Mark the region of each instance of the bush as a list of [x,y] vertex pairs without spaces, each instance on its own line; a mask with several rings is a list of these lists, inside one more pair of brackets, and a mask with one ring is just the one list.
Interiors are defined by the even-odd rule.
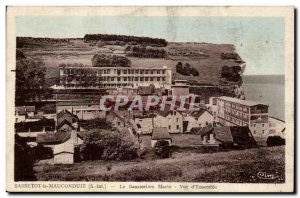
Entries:
[[279,136],[269,136],[267,139],[267,146],[278,146],[285,145],[285,139],[284,139]]
[[42,146],[43,145],[39,145],[33,148],[33,158],[36,160],[40,160],[49,159],[53,158],[53,152],[51,148]]
[[96,45],[98,46],[96,47],[101,47],[105,46],[105,43],[104,42],[100,40],[101,41],[98,41]]
[[171,157],[172,153],[171,154],[170,146],[168,141],[159,141],[155,144],[154,148],[155,152],[155,154],[161,158],[167,158]]
[[188,63],[187,63],[183,66],[182,62],[178,62],[176,66],[176,72],[182,75],[188,76],[192,75],[193,76],[199,76],[199,74],[198,70],[193,67]]
[[83,160],[128,160],[133,159],[137,157],[137,149],[134,144],[130,137],[127,137],[114,130],[101,130],[97,129],[89,132],[84,144],[81,146],[80,151]]

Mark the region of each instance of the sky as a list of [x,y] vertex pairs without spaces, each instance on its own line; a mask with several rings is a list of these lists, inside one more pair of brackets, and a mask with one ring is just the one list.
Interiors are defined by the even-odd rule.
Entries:
[[193,17],[179,16],[150,16],[145,17],[137,16],[18,16],[16,19],[16,32],[17,36],[45,37],[71,38],[78,37],[82,37],[86,34],[91,33],[131,35],[163,38],[172,42],[203,42],[219,44],[227,43],[235,45],[238,53],[246,63],[246,69],[243,75],[260,75],[283,74],[285,69],[284,62],[284,18],[276,17],[269,18],[267,17],[209,17],[197,16]]

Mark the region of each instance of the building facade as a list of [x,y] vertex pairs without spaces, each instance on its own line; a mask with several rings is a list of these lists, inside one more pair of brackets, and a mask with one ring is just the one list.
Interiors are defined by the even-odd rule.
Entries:
[[217,99],[217,121],[223,125],[228,126],[248,126],[254,136],[260,137],[264,137],[268,136],[269,132],[269,121],[268,106],[257,102],[246,100],[240,100],[235,98],[223,96]]
[[171,76],[172,78],[171,68],[166,68],[168,67],[164,66],[160,68],[142,68],[120,67],[60,67],[60,84],[53,88],[62,89],[69,88],[67,89],[86,88],[108,88],[129,87],[148,86],[151,84],[158,88],[163,87],[170,89],[170,86],[172,81]]

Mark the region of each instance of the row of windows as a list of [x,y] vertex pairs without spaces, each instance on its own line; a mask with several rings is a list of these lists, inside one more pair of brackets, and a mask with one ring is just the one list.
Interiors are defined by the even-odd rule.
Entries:
[[[117,75],[124,74],[165,74],[166,72],[166,70],[164,69],[102,69],[100,70],[100,69],[95,71],[99,74],[111,74],[112,71],[114,75],[115,74],[119,74]],[[81,74],[81,70],[79,69],[64,69],[63,72],[63,74]]]
[[232,122],[237,125],[242,126],[247,126],[248,124],[247,123],[242,121],[242,120],[237,119],[227,115],[225,115],[225,119],[231,122]]

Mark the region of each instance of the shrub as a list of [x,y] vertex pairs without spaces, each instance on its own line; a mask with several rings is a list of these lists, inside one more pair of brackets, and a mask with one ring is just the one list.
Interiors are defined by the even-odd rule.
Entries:
[[81,146],[80,151],[83,160],[100,160],[98,159],[105,160],[128,160],[133,159],[137,157],[137,149],[134,144],[133,140],[123,135],[116,131],[112,130],[101,130],[97,129],[89,132],[84,144]]
[[192,75],[193,76],[199,76],[199,74],[198,70],[193,67],[188,63],[187,63],[183,66],[182,62],[178,62],[176,66],[176,72],[182,75],[188,76]]
[[171,153],[170,146],[168,141],[159,141],[155,144],[154,148],[155,152],[155,154],[161,158],[168,158],[172,155]]
[[104,42],[100,40],[101,41],[98,41],[96,45],[98,46],[96,47],[101,47],[105,46],[105,42]]
[[43,145],[39,145],[37,146],[32,149],[33,157],[36,160],[50,159],[53,158],[53,152],[51,148],[42,146]]
[[267,139],[267,146],[278,146],[285,145],[285,139],[284,139],[279,136],[269,136]]

